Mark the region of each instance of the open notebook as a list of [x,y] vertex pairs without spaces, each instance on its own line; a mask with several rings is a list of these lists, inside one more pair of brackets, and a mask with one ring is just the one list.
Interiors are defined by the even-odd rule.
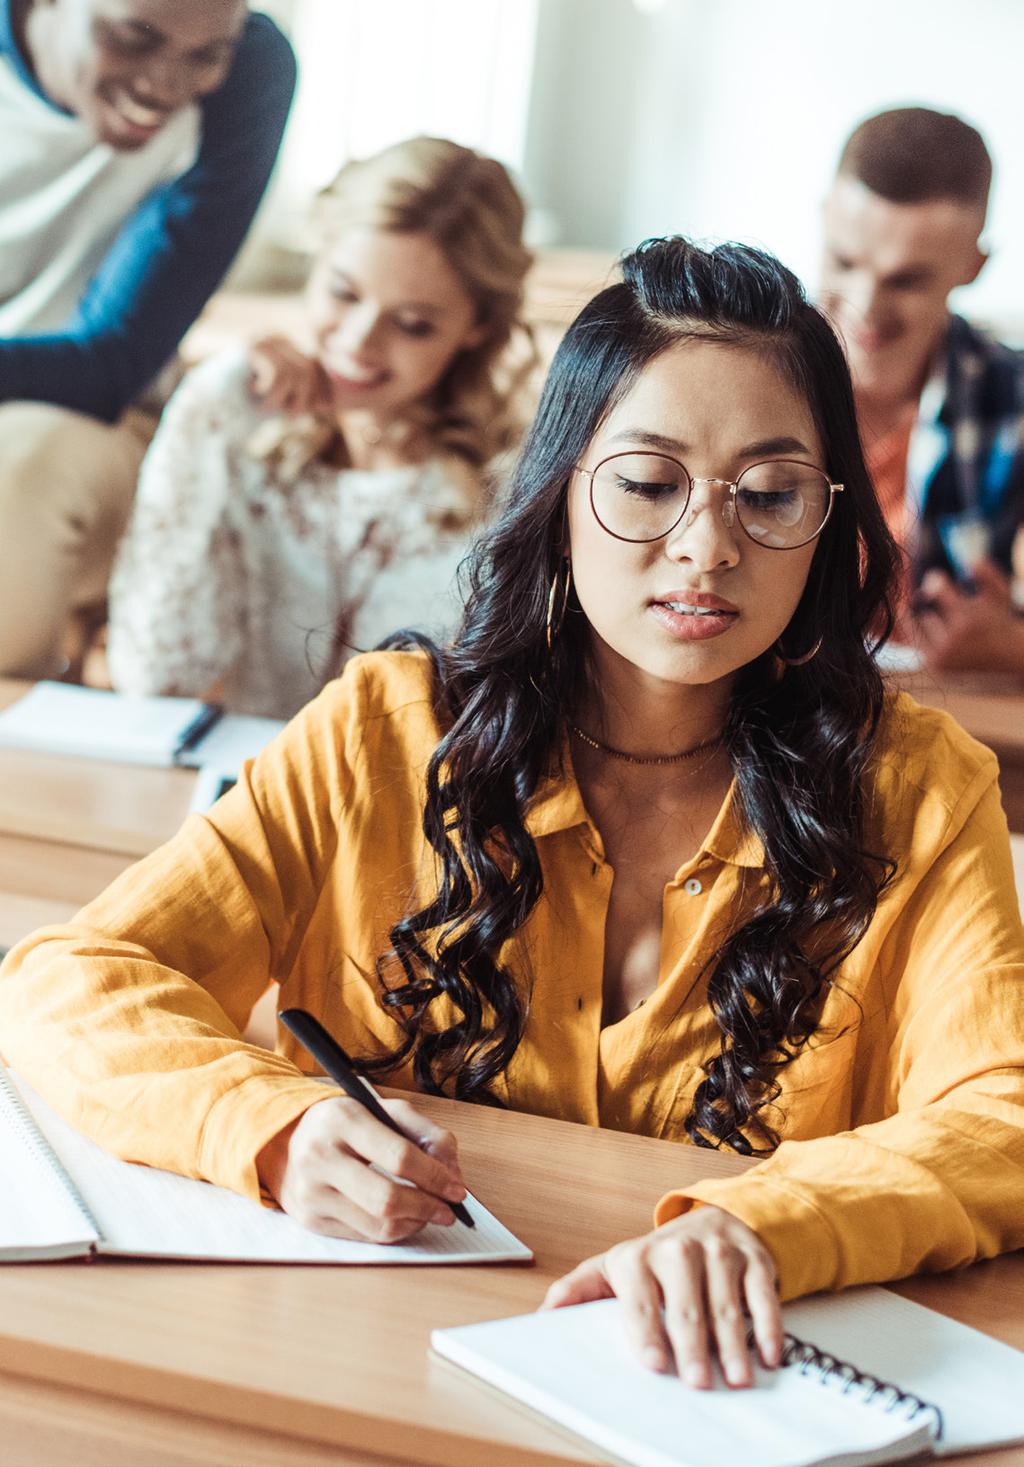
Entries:
[[450,1228],[428,1226],[407,1245],[379,1245],[333,1239],[308,1231],[292,1219],[218,1187],[153,1168],[123,1162],[98,1147],[57,1116],[23,1081],[0,1065],[0,1262],[112,1255],[157,1258],[282,1263],[385,1264],[469,1263],[530,1260],[533,1254],[474,1198],[465,1199],[476,1226],[473,1231],[457,1222]]
[[784,1307],[788,1363],[776,1372],[758,1370],[755,1388],[732,1391],[720,1383],[710,1392],[689,1391],[677,1377],[655,1374],[637,1362],[627,1346],[616,1300],[433,1332],[433,1351],[593,1443],[617,1460],[640,1467],[712,1467],[745,1462],[771,1467],[887,1462],[922,1453],[944,1454],[1024,1440],[1024,1354],[883,1289],[866,1287],[835,1295],[820,1295]]

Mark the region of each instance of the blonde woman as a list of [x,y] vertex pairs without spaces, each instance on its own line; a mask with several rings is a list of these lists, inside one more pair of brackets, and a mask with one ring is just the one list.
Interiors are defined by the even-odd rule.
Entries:
[[324,239],[308,288],[304,341],[271,338],[212,359],[193,371],[172,398],[142,470],[136,508],[117,561],[111,589],[110,662],[115,685],[123,691],[217,695],[235,711],[288,717],[309,699],[354,648],[369,646],[402,625],[437,631],[455,618],[454,576],[469,541],[490,508],[489,461],[515,439],[513,416],[495,382],[495,368],[519,321],[523,279],[531,258],[522,244],[523,204],[502,165],[446,140],[420,137],[346,166],[321,198]]

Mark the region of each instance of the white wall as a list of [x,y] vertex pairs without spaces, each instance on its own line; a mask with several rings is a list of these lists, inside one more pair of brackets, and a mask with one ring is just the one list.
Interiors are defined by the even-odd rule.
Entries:
[[490,153],[517,169],[523,153],[536,20],[536,0],[288,0],[289,30],[300,61],[300,83],[280,163],[281,197],[298,207],[333,177],[342,163],[418,133],[442,135]]
[[886,106],[920,103],[958,112],[981,128],[996,161],[996,175],[988,234],[994,259],[960,303],[971,315],[1024,324],[1024,0],[662,0],[542,0],[524,177],[528,191],[561,244],[625,249],[647,235],[678,230],[705,238],[736,238],[767,245],[813,285],[817,271],[820,203],[844,138],[859,119]]
[[525,148],[538,0],[255,0],[258,7],[268,10],[290,35],[299,60],[299,84],[275,176],[247,246],[232,271],[231,282],[238,289],[295,288],[306,278],[311,240],[308,205],[348,158],[365,156],[406,137],[421,133],[444,136],[494,155],[518,173]]

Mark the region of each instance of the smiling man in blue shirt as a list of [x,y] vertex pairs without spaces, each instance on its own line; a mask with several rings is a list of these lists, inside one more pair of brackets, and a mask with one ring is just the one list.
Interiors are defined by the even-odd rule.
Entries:
[[268,182],[296,83],[290,44],[266,16],[250,13],[245,0],[0,0],[0,362],[0,673],[39,676],[59,671],[59,643],[70,609],[103,594],[116,539],[126,519],[152,419],[138,409],[236,255]]

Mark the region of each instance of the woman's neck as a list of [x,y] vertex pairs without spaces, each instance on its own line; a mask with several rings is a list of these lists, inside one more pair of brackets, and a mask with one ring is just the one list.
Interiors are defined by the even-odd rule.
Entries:
[[338,427],[346,448],[348,461],[354,468],[372,471],[400,467],[419,462],[425,457],[422,436],[408,420],[371,414],[363,410],[338,414]]
[[728,709],[730,683],[725,679],[708,684],[684,685],[663,681],[635,667],[600,667],[607,660],[599,657],[598,675],[593,686],[587,691],[573,721],[579,730],[609,748],[639,760],[669,759],[720,737]]

